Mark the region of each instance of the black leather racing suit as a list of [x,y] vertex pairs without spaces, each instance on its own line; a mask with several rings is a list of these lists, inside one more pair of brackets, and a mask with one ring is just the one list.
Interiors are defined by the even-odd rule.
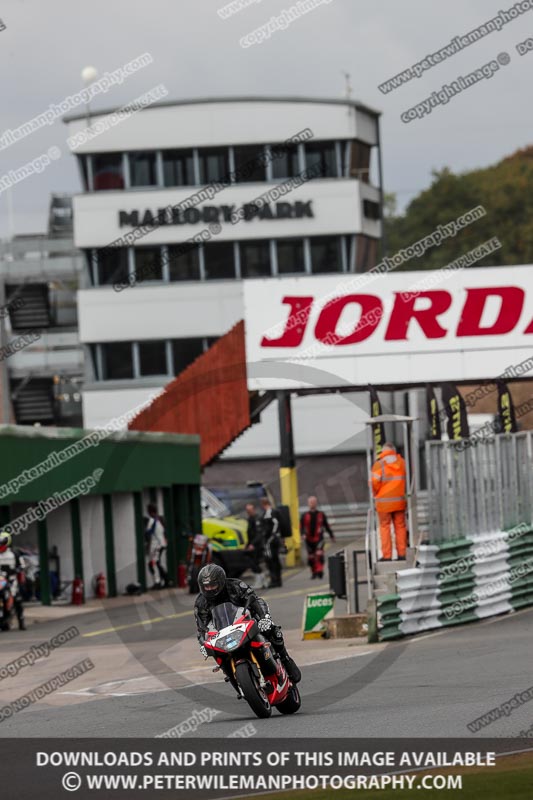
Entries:
[[[220,604],[230,602],[237,606],[247,606],[254,619],[258,620],[270,613],[266,601],[258,597],[250,586],[241,580],[227,578],[225,588],[215,597],[209,598],[201,594],[196,599],[194,611],[199,643],[203,645],[209,629],[209,625],[212,621],[212,609]],[[272,644],[283,660],[289,658],[285,645],[281,626],[273,624],[269,631],[263,634]]]

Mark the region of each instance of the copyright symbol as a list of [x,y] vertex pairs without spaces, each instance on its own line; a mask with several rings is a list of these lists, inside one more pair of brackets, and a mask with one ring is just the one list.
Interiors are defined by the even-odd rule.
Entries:
[[214,222],[209,224],[209,229],[210,233],[214,235],[218,235],[221,232],[222,228],[220,224],[218,223],[214,223]]
[[68,791],[76,791],[80,788],[82,781],[80,775],[74,772],[70,772],[65,774],[62,779],[62,784],[64,789]]
[[60,149],[56,146],[51,146],[48,150],[48,155],[50,159],[55,160],[59,159],[61,157],[61,153]]
[[500,65],[505,65],[509,64],[511,59],[510,58],[509,54],[506,52],[502,52],[497,56],[497,60]]

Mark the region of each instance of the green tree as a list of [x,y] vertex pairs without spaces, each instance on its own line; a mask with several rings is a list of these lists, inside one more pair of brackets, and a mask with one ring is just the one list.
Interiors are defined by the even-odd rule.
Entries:
[[533,263],[533,146],[517,152],[491,167],[456,175],[448,168],[433,172],[431,185],[411,201],[403,215],[395,216],[389,203],[384,222],[387,238],[387,252],[389,256],[432,233],[437,227],[456,219],[469,210],[480,205],[486,209],[486,216],[469,225],[453,237],[447,239],[439,246],[432,247],[420,258],[415,257],[398,268],[403,270],[438,269],[476,246],[496,236],[503,247],[480,261],[474,266],[495,266]]

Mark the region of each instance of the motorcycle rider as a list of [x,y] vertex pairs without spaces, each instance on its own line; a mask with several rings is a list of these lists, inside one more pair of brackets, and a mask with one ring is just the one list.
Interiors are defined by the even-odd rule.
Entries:
[[[19,630],[24,631],[26,628],[24,617],[24,612],[18,577],[22,572],[24,568],[24,560],[17,552],[12,549],[12,538],[10,533],[4,531],[0,533],[0,571],[5,575],[9,582],[14,598],[14,604],[18,622]],[[5,618],[5,607],[4,609],[4,618],[0,623],[5,630],[8,622]]]
[[301,671],[287,652],[284,641],[281,626],[275,625],[271,617],[267,603],[256,595],[253,589],[246,583],[238,579],[227,578],[224,569],[216,564],[211,563],[203,567],[198,574],[198,584],[200,592],[195,602],[194,611],[200,650],[205,659],[209,656],[204,645],[212,618],[212,610],[215,606],[225,603],[232,603],[239,607],[243,606],[249,609],[253,618],[257,621],[258,629],[270,642],[279,656],[291,680],[295,683],[301,681]]

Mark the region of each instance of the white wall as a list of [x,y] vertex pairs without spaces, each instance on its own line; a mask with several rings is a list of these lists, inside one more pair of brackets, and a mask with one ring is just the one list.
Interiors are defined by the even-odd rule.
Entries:
[[356,138],[364,142],[374,145],[378,145],[378,124],[375,118],[371,117],[363,111],[357,109],[355,126],[356,134]]
[[[38,542],[37,523],[34,522],[29,525],[28,528],[20,533],[13,536],[13,542],[15,547],[20,546],[27,546],[37,550],[38,546]],[[29,509],[31,504],[27,503],[15,503],[11,505],[11,519],[15,519],[20,516],[21,516]]]
[[48,514],[47,518],[48,546],[50,552],[54,546],[57,546],[60,561],[61,581],[72,581],[75,577],[74,572],[72,542],[70,508],[70,503],[66,504]]
[[123,389],[85,390],[82,394],[82,400],[84,427],[91,429],[102,427],[112,419],[118,422],[118,418],[124,417],[122,428],[126,429],[127,425],[126,415],[134,409],[140,408],[148,402],[150,398],[163,390],[154,387],[130,388]]
[[122,594],[129,583],[137,581],[137,570],[134,508],[133,495],[126,493],[119,493],[112,496],[112,502],[115,548],[115,558],[118,594]]
[[104,521],[103,512],[103,501],[101,496],[86,496],[80,498],[80,513],[83,559],[85,583],[85,594],[87,598],[94,597],[92,584],[94,576],[101,572],[107,575],[105,555]]
[[242,281],[189,282],[130,287],[121,292],[115,292],[109,287],[96,288],[78,291],[78,300],[80,337],[83,342],[107,342],[161,338],[165,339],[189,337],[219,336],[225,333],[244,316]]
[[[50,512],[46,517],[48,537],[48,547],[49,553],[56,545],[60,559],[61,581],[72,581],[74,576],[70,512],[70,504],[68,503]],[[37,523],[34,522],[24,531],[14,537],[14,547],[29,547],[38,557],[38,534]],[[15,519],[36,504],[18,503],[12,506],[12,518]]]
[[[241,220],[237,223],[225,222],[221,211],[219,218],[221,230],[212,237],[217,241],[300,236],[350,234],[361,232],[362,226],[361,182],[351,179],[314,179],[281,195],[274,202],[311,202],[313,217],[303,217],[299,219],[263,219]],[[189,199],[200,187],[178,187],[169,189],[103,191],[74,196],[74,239],[78,248],[104,247],[132,230],[132,226],[119,226],[119,211],[139,211],[139,225],[147,209],[155,217],[160,209],[176,205]],[[253,202],[275,188],[277,184],[261,182],[231,185],[217,193],[213,198],[198,203],[195,208],[233,206],[236,211],[244,205]],[[144,235],[139,243],[143,245],[165,244],[182,242],[207,228],[209,224],[202,221],[196,224],[176,224],[160,225]],[[376,188],[368,187],[377,196]]]
[[[356,450],[363,450],[365,445],[364,430],[364,422],[368,417],[368,399],[363,393],[352,393],[345,395],[330,394],[292,398],[294,437],[295,450],[297,455],[337,452],[350,452]],[[260,423],[254,425],[234,442],[224,453],[222,458],[245,458],[278,456],[280,451],[277,401],[274,401],[262,414]]]
[[[376,121],[361,110],[357,111],[351,106],[340,103],[300,102],[263,102],[255,100],[250,102],[207,102],[151,107],[134,114],[76,148],[77,153],[85,153],[148,149],[265,143],[278,143],[294,136],[305,128],[310,128],[317,140],[341,138],[358,138],[371,144],[376,143]],[[85,117],[68,123],[68,137],[86,129]],[[93,113],[90,118],[95,122],[112,115]]]

